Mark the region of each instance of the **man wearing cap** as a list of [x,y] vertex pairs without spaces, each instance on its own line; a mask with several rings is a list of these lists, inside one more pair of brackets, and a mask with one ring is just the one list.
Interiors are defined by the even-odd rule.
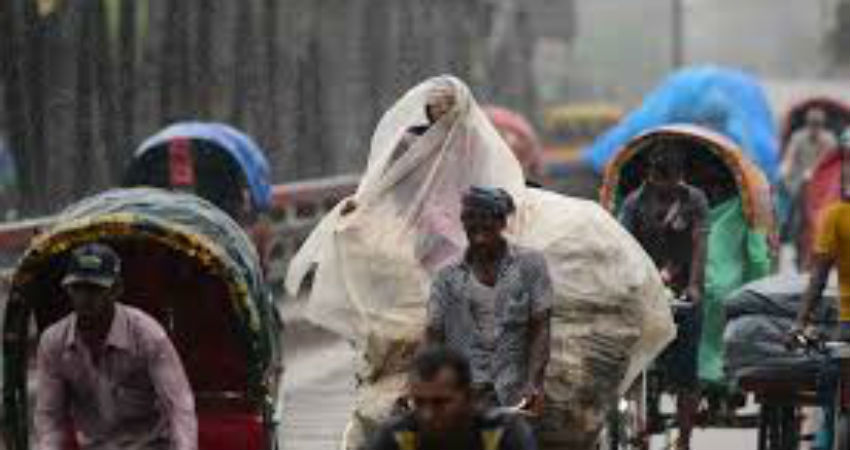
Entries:
[[553,291],[546,261],[541,253],[510,244],[503,235],[508,216],[514,212],[513,199],[502,189],[473,187],[463,196],[461,218],[469,243],[462,259],[439,270],[431,286],[425,342],[431,345],[445,345],[465,355],[471,363],[474,395],[480,407],[519,406],[537,415],[542,409],[544,375],[549,361],[550,325]]
[[163,328],[151,317],[137,309],[118,302],[122,294],[120,260],[116,252],[106,245],[94,243],[81,246],[71,252],[68,269],[61,283],[73,307],[73,312],[47,329],[40,339],[37,360],[37,387],[35,413],[36,448],[40,450],[65,450],[67,426],[73,423],[77,441],[83,450],[155,449],[197,450],[197,427],[193,395],[178,355]]

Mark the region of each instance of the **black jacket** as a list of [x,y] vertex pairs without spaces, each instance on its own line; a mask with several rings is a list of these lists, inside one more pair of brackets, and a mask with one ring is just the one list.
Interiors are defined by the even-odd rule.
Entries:
[[476,415],[473,428],[469,433],[468,439],[456,448],[440,443],[426,443],[421,441],[413,413],[406,413],[393,419],[380,429],[373,440],[365,449],[370,450],[537,450],[537,445],[530,427],[521,417],[515,414],[495,410],[489,412]]

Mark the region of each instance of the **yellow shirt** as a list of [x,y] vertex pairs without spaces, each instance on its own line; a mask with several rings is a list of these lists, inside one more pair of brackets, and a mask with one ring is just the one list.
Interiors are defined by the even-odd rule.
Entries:
[[826,208],[822,215],[814,248],[815,253],[832,257],[838,270],[839,290],[839,320],[843,322],[850,321],[850,202],[841,201]]

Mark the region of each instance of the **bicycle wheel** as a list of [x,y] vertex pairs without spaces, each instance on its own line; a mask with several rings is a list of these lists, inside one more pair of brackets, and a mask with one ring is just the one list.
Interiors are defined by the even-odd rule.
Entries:
[[649,435],[646,429],[647,420],[646,407],[647,388],[646,377],[642,374],[629,390],[614,406],[606,418],[606,424],[601,437],[599,447],[604,450],[646,450],[649,446]]

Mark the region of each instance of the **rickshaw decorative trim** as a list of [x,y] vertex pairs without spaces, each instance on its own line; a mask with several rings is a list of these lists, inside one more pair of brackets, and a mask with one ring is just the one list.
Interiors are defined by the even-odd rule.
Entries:
[[749,224],[758,230],[771,234],[775,232],[775,220],[770,206],[770,191],[765,177],[759,171],[755,165],[746,160],[742,151],[732,141],[717,133],[701,127],[689,125],[674,125],[656,128],[646,132],[633,139],[624,147],[620,149],[616,155],[607,166],[605,172],[605,181],[601,188],[600,196],[601,204],[611,212],[616,206],[621,173],[624,166],[653,139],[665,136],[673,136],[697,140],[707,145],[715,155],[719,157],[730,170],[734,178],[741,196],[745,216]]

